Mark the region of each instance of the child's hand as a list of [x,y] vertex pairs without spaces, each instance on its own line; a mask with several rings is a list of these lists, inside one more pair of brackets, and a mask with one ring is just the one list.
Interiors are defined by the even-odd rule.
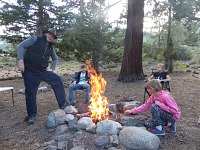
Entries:
[[125,115],[132,114],[132,110],[125,110],[124,113]]
[[124,113],[127,109],[128,111],[127,105],[126,105],[124,106],[123,107],[123,108]]
[[160,102],[159,101],[155,101],[155,105],[159,105]]

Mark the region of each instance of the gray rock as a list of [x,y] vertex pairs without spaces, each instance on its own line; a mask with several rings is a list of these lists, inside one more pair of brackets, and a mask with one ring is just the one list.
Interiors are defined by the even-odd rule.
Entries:
[[86,149],[85,146],[76,146],[71,149],[72,150],[85,150]]
[[60,141],[62,142],[58,142],[58,147],[57,148],[62,150],[65,149],[66,149],[66,143],[68,142],[64,141]]
[[119,138],[120,143],[124,145],[127,149],[136,149],[137,147],[137,150],[157,150],[160,144],[160,139],[155,135],[147,131],[140,128],[134,127],[125,127],[120,131]]
[[63,135],[59,135],[54,137],[54,140],[58,142],[65,141],[66,141],[73,137],[74,136],[69,134],[65,134]]
[[140,114],[138,115],[127,115],[121,114],[121,118],[119,119],[122,119],[118,121],[124,126],[131,126],[142,127],[144,126],[144,122],[149,119],[145,116]]
[[97,124],[93,123],[87,127],[86,130],[87,131],[93,133],[97,132],[96,131],[96,125]]
[[77,141],[73,139],[71,139],[70,141],[69,139],[67,146],[67,150],[71,150],[73,148],[77,146],[78,141]]
[[65,133],[68,129],[68,128],[67,124],[65,124],[63,125],[57,126],[55,130],[55,134],[58,135]]
[[106,150],[120,150],[122,149],[118,149],[115,147],[111,147],[108,149]]
[[103,134],[108,135],[117,134],[120,132],[118,131],[122,129],[122,128],[121,124],[117,122],[110,120],[104,120],[102,121],[97,123],[96,133],[99,134]]
[[105,148],[109,145],[110,141],[109,143],[109,137],[107,136],[101,136],[97,138],[96,138],[95,142],[95,146],[98,148]]
[[66,114],[63,110],[59,109],[52,111],[49,115],[47,119],[46,124],[48,128],[54,128],[58,126],[59,125],[65,124],[66,123],[65,118]]
[[82,117],[84,118],[79,119],[77,125],[79,126],[77,127],[84,130],[92,124],[93,124],[93,122],[91,118],[87,117]]
[[51,86],[42,86],[38,88],[38,92],[46,92],[51,91]]
[[57,150],[57,147],[56,146],[48,145],[47,150]]
[[116,106],[116,104],[109,104],[108,108],[109,108],[110,111],[117,112],[118,110]]
[[119,143],[118,136],[116,135],[111,135],[110,137],[109,135],[109,140],[111,145],[116,147],[117,145],[118,147]]
[[65,111],[66,114],[74,114],[74,115],[78,113],[77,109],[71,105],[70,105],[66,107],[64,107],[66,108],[62,110]]
[[73,116],[75,115],[70,114],[67,114],[67,116],[65,118],[68,123],[68,124],[69,127],[73,126],[77,124],[77,119]]
[[117,103],[116,106],[118,110],[122,113],[124,112],[123,109],[124,106],[129,105],[135,105],[137,107],[141,105],[141,102],[137,101],[134,101],[126,102],[121,101]]
[[50,140],[52,141],[44,142],[43,146],[45,147],[49,145],[54,145],[55,144],[55,140]]

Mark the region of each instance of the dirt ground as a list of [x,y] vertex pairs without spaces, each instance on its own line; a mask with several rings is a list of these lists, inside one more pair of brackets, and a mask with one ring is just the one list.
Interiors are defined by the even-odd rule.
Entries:
[[[16,106],[12,107],[12,103],[11,96],[10,92],[0,93],[1,98],[0,101],[0,149],[5,150],[24,150],[28,149],[33,150],[42,149],[41,145],[45,142],[52,140],[55,135],[53,133],[49,133],[45,127],[45,123],[46,119],[50,112],[58,108],[53,91],[42,93],[38,93],[37,98],[38,113],[36,123],[33,125],[28,126],[23,120],[26,115],[25,103],[25,99],[24,94],[18,94],[19,90],[24,88],[22,79],[16,79],[10,80],[0,81],[0,86],[14,86],[14,93],[15,105]],[[170,74],[173,81],[170,83],[171,89],[171,93],[177,102],[182,112],[181,120],[177,124],[177,133],[168,133],[163,137],[159,137],[161,141],[161,145],[159,149],[164,150],[200,150],[200,124],[197,123],[200,117],[200,77],[198,74],[194,76],[192,73],[181,72],[177,73]],[[120,96],[137,96],[137,100],[143,102],[144,85],[145,85],[144,81],[139,81],[132,83],[121,83],[116,81],[119,73],[118,70],[112,71],[104,71],[103,76],[107,82],[106,92],[105,95],[110,103],[116,103],[116,102]],[[62,76],[64,81],[66,81],[71,77],[64,75],[66,76]],[[150,72],[144,71],[146,75],[150,75]],[[66,87],[66,93],[68,98],[68,90]],[[41,83],[41,85],[45,85],[45,83]]]

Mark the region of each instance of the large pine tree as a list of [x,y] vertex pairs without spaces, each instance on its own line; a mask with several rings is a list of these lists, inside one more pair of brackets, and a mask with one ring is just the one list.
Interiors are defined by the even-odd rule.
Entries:
[[123,60],[121,69],[120,74],[118,78],[118,81],[127,82],[133,82],[136,80],[144,79],[144,76],[142,68],[142,55],[143,35],[143,28],[144,8],[144,0],[128,0],[128,7],[127,26],[125,40],[125,46]]

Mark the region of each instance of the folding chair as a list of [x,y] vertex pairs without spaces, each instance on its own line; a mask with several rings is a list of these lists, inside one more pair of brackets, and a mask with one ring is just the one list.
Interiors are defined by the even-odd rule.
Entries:
[[13,93],[14,87],[0,87],[0,92],[11,91],[12,97],[12,103],[14,107],[14,97]]
[[[166,91],[169,91],[170,93],[171,90],[169,81],[162,81],[161,85],[162,83],[162,89]],[[147,90],[145,86],[144,91],[144,99],[143,103],[145,103],[146,99],[146,95],[148,95],[150,98],[150,95]],[[151,68],[151,74],[155,73],[153,72],[157,70],[155,68]],[[145,83],[149,81],[147,80],[146,78]]]

